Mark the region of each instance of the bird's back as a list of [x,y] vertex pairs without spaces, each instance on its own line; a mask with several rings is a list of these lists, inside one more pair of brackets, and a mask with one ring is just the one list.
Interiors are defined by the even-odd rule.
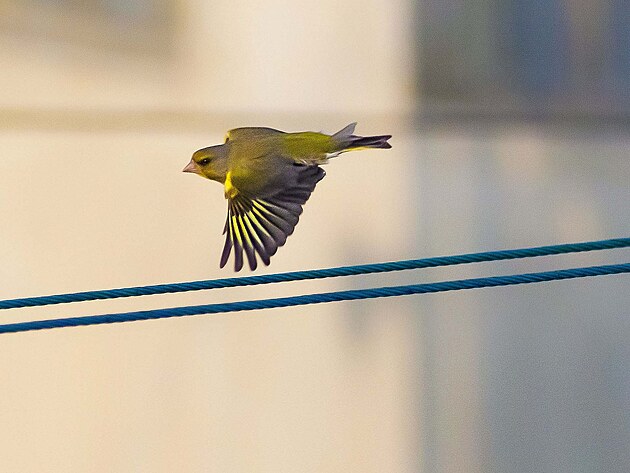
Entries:
[[277,135],[283,135],[287,133],[272,128],[264,127],[240,127],[228,131],[226,135],[226,142],[233,140],[250,139],[262,138]]

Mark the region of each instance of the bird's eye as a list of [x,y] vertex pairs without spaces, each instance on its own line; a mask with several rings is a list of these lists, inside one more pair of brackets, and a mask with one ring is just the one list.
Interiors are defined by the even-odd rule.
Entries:
[[209,158],[205,158],[200,161],[199,162],[200,165],[204,166],[208,164],[209,164],[210,160]]

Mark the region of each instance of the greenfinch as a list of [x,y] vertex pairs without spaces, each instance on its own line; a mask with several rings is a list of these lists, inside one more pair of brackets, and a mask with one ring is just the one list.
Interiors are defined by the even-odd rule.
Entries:
[[257,268],[257,255],[266,266],[280,246],[284,245],[288,236],[292,234],[302,212],[302,207],[309,198],[317,183],[325,176],[325,172],[320,166],[342,153],[365,148],[389,149],[391,135],[362,137],[354,135],[356,123],[352,123],[333,135],[315,132],[288,133],[269,128],[257,127],[236,128],[227,133],[224,144],[212,146],[195,151],[189,163],[183,170],[223,184],[225,196],[228,202],[227,218],[224,229],[225,243],[220,261],[221,269],[225,266],[233,248],[234,252],[235,272],[242,269],[245,255],[252,271]]

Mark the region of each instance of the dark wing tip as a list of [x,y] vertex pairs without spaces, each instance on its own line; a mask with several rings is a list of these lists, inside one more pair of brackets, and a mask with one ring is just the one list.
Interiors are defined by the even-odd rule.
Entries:
[[222,269],[226,265],[233,245],[232,240],[229,233],[226,235],[225,244],[222,253],[220,261],[220,269]]

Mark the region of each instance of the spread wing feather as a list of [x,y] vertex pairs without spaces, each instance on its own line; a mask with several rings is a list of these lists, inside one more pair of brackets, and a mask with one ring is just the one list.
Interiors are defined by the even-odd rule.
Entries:
[[275,194],[261,198],[255,198],[239,193],[233,198],[228,199],[228,213],[224,231],[226,238],[220,262],[221,269],[226,265],[232,250],[234,250],[235,271],[240,271],[244,264],[243,252],[251,270],[256,270],[258,258],[266,265],[270,264],[270,259],[276,252],[279,247],[285,244],[287,237],[292,234],[302,212],[302,208],[315,188],[316,184],[324,177],[325,172],[321,167],[304,165],[300,167],[296,186],[280,190]]

